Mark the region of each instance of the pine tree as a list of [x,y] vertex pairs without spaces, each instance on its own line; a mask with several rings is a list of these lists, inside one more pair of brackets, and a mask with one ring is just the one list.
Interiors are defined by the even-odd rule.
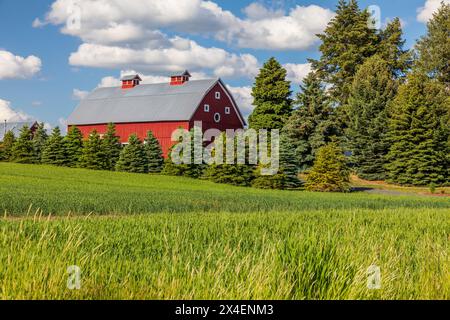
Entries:
[[116,133],[116,126],[111,122],[108,126],[107,131],[103,137],[103,140],[102,140],[106,154],[106,158],[107,162],[106,169],[109,170],[115,170],[116,163],[119,159],[122,149],[122,145],[119,138]]
[[296,103],[298,107],[289,119],[283,131],[289,141],[291,141],[291,146],[295,152],[295,157],[297,161],[297,166],[300,171],[304,171],[312,166],[318,149],[341,135],[340,126],[335,118],[333,109],[331,105],[329,97],[327,96],[323,85],[316,72],[312,72],[304,79],[304,83],[301,87],[301,92],[298,94]]
[[256,79],[252,92],[255,108],[249,119],[249,127],[256,130],[263,129],[281,129],[292,112],[290,82],[286,80],[287,72],[275,58],[270,58],[264,65]]
[[162,149],[160,144],[151,131],[148,131],[145,141],[144,149],[147,156],[148,162],[148,169],[149,173],[159,173],[163,170],[164,160]]
[[277,174],[271,175],[261,175],[261,167],[257,169],[255,174],[256,178],[252,182],[253,187],[264,189],[275,189],[290,190],[297,189],[301,186],[301,182],[298,177],[299,170],[297,165],[298,163],[297,157],[294,146],[296,141],[294,141],[284,134],[280,136],[279,170]]
[[386,61],[392,74],[393,74],[396,79],[403,79],[412,66],[412,51],[403,49],[406,41],[403,38],[403,33],[400,18],[396,18],[387,25],[385,29],[380,32],[380,43],[378,49],[379,56]]
[[144,147],[141,141],[135,133],[129,137],[128,144],[123,149],[120,154],[119,160],[117,161],[116,168],[117,171],[135,173],[148,173],[148,162]]
[[100,136],[96,130],[93,130],[90,135],[88,139],[84,141],[83,146],[82,154],[79,163],[79,167],[88,169],[99,170],[105,170],[107,167],[106,153],[104,149],[104,146],[101,140]]
[[7,131],[1,144],[2,153],[2,157],[1,161],[11,161],[11,158],[12,148],[16,140],[13,132],[11,131]]
[[369,27],[368,22],[370,18],[370,14],[365,10],[361,11],[356,0],[340,0],[337,8],[336,15],[329,23],[323,34],[317,36],[323,41],[319,49],[322,53],[320,60],[310,60],[313,65],[313,69],[318,71],[323,80],[327,83],[331,85],[330,91],[332,96],[339,106],[341,107],[346,105],[350,92],[350,87],[352,83],[358,67],[363,64],[365,60],[377,52],[377,46],[379,42],[379,38],[375,30]]
[[335,143],[330,143],[320,149],[313,167],[309,173],[307,179],[305,186],[306,190],[310,191],[325,192],[346,192],[350,191],[350,172],[347,166],[345,157],[341,148]]
[[[172,176],[182,176],[192,178],[199,178],[203,176],[206,166],[204,163],[198,165],[195,160],[194,147],[194,139],[195,141],[194,132],[193,128],[189,133],[191,141],[191,159],[190,164],[180,163],[182,164],[176,164],[172,158],[172,153],[174,146],[170,147],[168,158],[164,162],[164,166],[161,174]],[[183,157],[182,153],[180,156]]]
[[43,149],[44,151],[48,138],[48,136],[44,123],[40,123],[37,128],[34,134],[33,139],[33,146],[35,158],[36,162],[40,163],[42,159]]
[[[213,182],[238,186],[250,186],[254,178],[254,174],[255,166],[249,164],[248,153],[248,147],[242,149],[242,152],[246,152],[246,164],[238,164],[238,157],[237,138],[234,139],[233,145],[227,143],[226,135],[223,134],[214,141],[223,144],[223,164],[214,163],[206,168],[203,178]],[[233,150],[234,157],[233,164],[227,164],[227,150]],[[217,148],[214,148],[213,155],[217,152]]]
[[61,134],[59,127],[55,127],[52,132],[43,151],[42,156],[41,163],[46,164],[60,166],[64,166],[67,164],[66,147],[64,139]]
[[450,104],[450,99],[444,86],[436,80],[430,79],[426,75],[416,71],[408,76],[408,81],[399,88],[399,92],[390,109],[389,134],[390,150],[387,157],[389,162],[387,166],[389,179],[390,182],[406,185],[419,185],[427,186],[431,184],[441,185],[449,182],[450,154],[449,142]]
[[390,145],[387,139],[388,128],[387,107],[395,97],[397,90],[397,83],[393,80],[393,76],[391,66],[377,55],[368,59],[359,69],[356,75],[352,86],[351,95],[349,99],[349,127],[347,134],[349,141],[349,145],[352,152],[352,161],[360,178],[370,180],[384,180],[386,177],[385,173],[386,157]]
[[428,22],[428,30],[427,35],[421,38],[418,42],[416,48],[418,55],[416,66],[419,71],[426,74],[431,78],[436,79],[441,83],[450,91],[450,8],[450,4],[443,4],[442,7],[434,14],[432,19]]
[[11,152],[11,159],[13,162],[20,163],[28,164],[35,163],[35,156],[33,147],[32,136],[32,132],[28,126],[24,126],[21,130],[18,138],[13,145]]
[[65,138],[66,154],[67,162],[67,166],[72,167],[78,167],[80,159],[82,155],[83,147],[83,135],[79,128],[75,126],[71,126]]

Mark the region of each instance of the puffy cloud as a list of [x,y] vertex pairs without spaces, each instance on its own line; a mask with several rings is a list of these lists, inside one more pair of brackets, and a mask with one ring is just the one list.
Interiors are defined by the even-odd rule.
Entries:
[[75,100],[82,100],[86,98],[89,93],[88,91],[78,90],[80,89],[74,89],[72,94],[72,98]]
[[32,119],[32,117],[21,111],[17,111],[13,109],[10,102],[2,99],[0,99],[0,122],[2,122],[5,120],[9,122],[15,122],[28,121]]
[[445,4],[450,4],[450,0],[426,0],[426,1],[423,7],[421,7],[417,10],[418,14],[417,19],[419,22],[426,23],[432,18],[434,12],[435,13],[440,7],[442,2],[447,3]]
[[25,79],[30,78],[41,70],[42,62],[38,57],[31,55],[26,58],[19,56],[17,56],[8,51],[0,50],[0,79]]
[[228,90],[229,89],[233,96],[242,113],[243,113],[243,116],[247,118],[252,112],[254,108],[253,103],[252,91],[251,87],[246,86],[244,87],[235,87],[227,85]]
[[220,77],[227,76],[254,76],[258,71],[258,61],[254,56],[246,54],[240,55],[229,53],[222,49],[218,48],[206,48],[199,45],[193,41],[175,38],[171,40],[173,45],[171,48],[158,49],[145,48],[143,49],[138,49],[116,46],[110,46],[84,43],[79,47],[77,52],[71,54],[69,61],[71,65],[77,66],[111,68],[122,68],[131,67],[142,70],[153,72],[173,72],[186,69],[199,70],[204,68],[208,69],[212,69],[215,75]]
[[302,64],[293,64],[289,63],[284,65],[284,66],[287,71],[287,79],[294,83],[299,84],[300,84],[307,75],[312,71],[312,67],[310,63]]

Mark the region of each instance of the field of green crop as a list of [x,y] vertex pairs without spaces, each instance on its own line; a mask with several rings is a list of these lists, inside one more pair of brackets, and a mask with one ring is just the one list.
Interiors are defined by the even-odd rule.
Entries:
[[[309,299],[450,299],[450,268],[449,251],[450,229],[450,203],[448,199],[416,196],[387,196],[362,194],[321,194],[302,192],[267,191],[218,185],[190,179],[139,175],[0,163],[0,299]],[[367,287],[367,270],[373,264],[381,269],[381,288],[373,291]],[[69,290],[67,267],[77,265],[81,272],[81,290]]]

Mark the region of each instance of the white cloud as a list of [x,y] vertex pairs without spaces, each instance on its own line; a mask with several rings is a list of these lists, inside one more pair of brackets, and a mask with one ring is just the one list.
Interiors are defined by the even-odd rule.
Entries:
[[0,50],[0,79],[25,79],[30,78],[41,70],[42,62],[38,57],[31,55],[26,58],[15,55],[8,51]]
[[423,7],[421,7],[416,11],[418,12],[417,19],[419,22],[426,23],[432,18],[434,12],[435,13],[440,7],[442,2],[447,3],[445,4],[450,4],[450,0],[426,0],[426,1]]
[[298,84],[302,83],[303,79],[312,71],[312,67],[310,63],[302,64],[293,64],[289,63],[284,65],[284,66],[287,71],[287,79],[292,82]]
[[86,98],[89,93],[88,91],[84,91],[79,89],[74,89],[72,94],[72,98],[75,100],[82,100]]
[[254,108],[253,103],[253,98],[251,94],[252,92],[252,88],[247,86],[243,87],[234,87],[227,85],[228,90],[229,89],[232,94],[244,117],[247,118],[252,112]]
[[17,111],[13,109],[10,102],[2,99],[0,99],[0,122],[6,121],[11,122],[15,122],[28,121],[32,119],[32,117],[21,111]]

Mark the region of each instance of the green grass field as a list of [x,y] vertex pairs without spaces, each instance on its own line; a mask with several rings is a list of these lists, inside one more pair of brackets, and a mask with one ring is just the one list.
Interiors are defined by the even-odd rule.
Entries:
[[[302,192],[267,191],[218,185],[202,181],[161,176],[139,175],[0,163],[0,209],[4,215],[0,220],[0,299],[323,299],[450,299],[450,268],[449,251],[450,229],[450,199],[418,196],[385,196],[360,193],[348,194],[321,194]],[[82,269],[81,290],[67,290],[67,266],[78,265]],[[375,264],[381,268],[381,290],[367,289],[367,268]]]

